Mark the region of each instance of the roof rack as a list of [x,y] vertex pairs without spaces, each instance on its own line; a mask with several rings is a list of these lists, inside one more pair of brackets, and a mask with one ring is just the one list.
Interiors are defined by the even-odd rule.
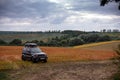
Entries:
[[37,46],[37,44],[35,43],[25,43],[25,46]]

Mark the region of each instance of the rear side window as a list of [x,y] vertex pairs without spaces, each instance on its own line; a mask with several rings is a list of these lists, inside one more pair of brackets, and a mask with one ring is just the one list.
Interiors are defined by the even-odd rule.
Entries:
[[24,47],[23,49],[23,53],[29,52],[30,50],[30,48],[28,47]]

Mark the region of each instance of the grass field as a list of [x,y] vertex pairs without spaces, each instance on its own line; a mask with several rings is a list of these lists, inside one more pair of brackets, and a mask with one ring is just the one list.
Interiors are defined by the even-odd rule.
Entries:
[[[68,61],[72,61],[87,60],[102,60],[112,58],[114,55],[114,51],[104,51],[88,50],[80,49],[70,48],[66,48],[50,47],[41,47],[42,50],[46,53],[47,53],[48,57],[49,57],[48,61],[51,62],[57,62]],[[22,47],[18,46],[1,46],[0,49],[0,60],[3,61],[12,61],[21,60]]]
[[51,38],[49,39],[56,37],[56,36],[59,37],[63,35],[64,34],[56,33],[31,33],[33,34],[28,33],[24,34],[21,33],[17,34],[0,34],[0,39],[1,39],[7,42],[10,42],[14,39],[21,39],[23,42],[35,40],[41,41],[39,40],[45,40]]
[[[79,77],[83,80],[89,79],[93,79],[90,77],[93,76],[94,80],[95,80],[99,77],[100,77],[100,80],[103,78],[98,74],[104,75],[104,77],[108,77],[109,78],[108,74],[111,75],[116,72],[114,71],[117,69],[113,67],[117,67],[116,66],[110,63],[111,64],[104,63],[106,64],[91,63],[91,62],[88,64],[82,64],[78,62],[86,61],[84,62],[95,61],[101,61],[108,60],[116,56],[117,56],[114,50],[113,50],[120,42],[118,41],[111,41],[113,42],[95,43],[97,45],[89,44],[91,46],[84,47],[80,48],[82,47],[67,48],[63,47],[40,47],[48,56],[48,63],[44,64],[39,63],[37,64],[33,64],[33,63],[29,61],[25,61],[25,62],[21,60],[21,55],[23,46],[0,46],[0,80],[38,80],[42,79],[43,80],[53,80],[51,79],[60,80],[65,80],[63,79],[69,80],[67,79],[76,80],[73,78],[80,79],[77,77]],[[98,77],[94,77],[93,71]],[[110,73],[111,70],[113,73]],[[93,68],[93,66],[95,67],[97,68]],[[89,73],[93,73],[91,74],[93,75],[89,74]],[[87,75],[88,77],[84,76]],[[109,73],[105,73],[108,72],[110,72]],[[71,62],[73,63],[68,63]],[[80,72],[82,71],[83,73]],[[101,47],[102,45],[102,49]],[[61,73],[62,71],[62,75]],[[64,73],[64,77],[63,75]],[[110,47],[111,46],[113,47]],[[92,69],[92,72],[91,71]],[[59,75],[56,75],[57,74]]]
[[[113,47],[117,45],[115,45],[116,43],[119,44],[120,42],[120,40],[115,40],[117,41],[111,41],[101,42],[88,44],[78,46],[74,46],[74,48],[88,48],[93,47],[91,48],[96,47],[103,45],[103,49],[104,47],[106,49],[105,45],[107,45],[111,44],[110,48],[112,46]],[[113,46],[113,44],[114,44],[114,45]]]
[[[72,61],[83,61],[98,60],[107,60],[112,58],[116,56],[115,52],[113,47],[117,46],[120,42],[120,41],[112,41],[108,42],[105,42],[90,44],[80,46],[76,46],[72,48],[56,47],[40,47],[42,50],[43,51],[46,53],[47,53],[48,57],[48,62],[57,62]],[[22,62],[21,59],[21,55],[23,46],[0,46],[0,65],[2,69],[6,63],[7,65],[7,63],[12,64],[14,62],[20,62],[18,61]]]

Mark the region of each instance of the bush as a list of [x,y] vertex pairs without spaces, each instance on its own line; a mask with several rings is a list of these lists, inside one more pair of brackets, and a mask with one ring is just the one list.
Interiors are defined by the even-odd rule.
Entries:
[[6,45],[8,43],[0,39],[0,45]]
[[85,43],[84,42],[82,39],[78,39],[76,38],[72,40],[69,42],[70,47],[71,46],[81,45]]
[[8,44],[12,45],[22,45],[22,41],[19,39],[15,39]]
[[34,43],[39,44],[39,41],[37,40],[34,40],[30,42]]
[[98,42],[105,41],[110,41],[112,39],[108,36],[106,35],[102,35],[104,36],[100,36],[96,41]]

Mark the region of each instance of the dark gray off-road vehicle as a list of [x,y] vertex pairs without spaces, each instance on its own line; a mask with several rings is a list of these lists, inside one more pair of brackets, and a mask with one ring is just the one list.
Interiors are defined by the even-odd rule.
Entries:
[[30,60],[35,63],[36,62],[42,61],[43,62],[47,62],[48,57],[47,57],[46,53],[42,52],[39,47],[38,47],[36,43],[26,43],[23,49],[22,54],[22,60],[26,61],[24,60]]

